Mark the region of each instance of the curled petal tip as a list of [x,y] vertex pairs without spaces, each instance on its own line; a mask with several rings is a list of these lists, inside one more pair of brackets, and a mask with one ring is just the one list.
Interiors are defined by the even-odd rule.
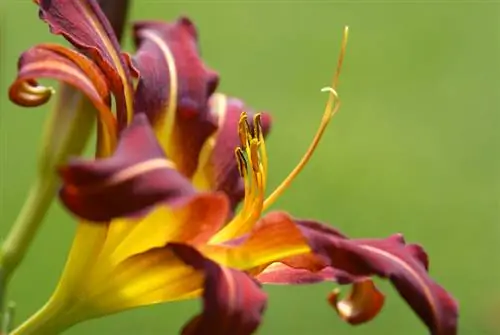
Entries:
[[32,81],[25,82],[21,82],[20,85],[16,85],[12,86],[9,92],[9,97],[12,101],[18,105],[25,107],[36,107],[44,104],[48,102],[53,94],[55,94],[55,90],[51,87],[47,87],[39,85]]
[[328,302],[336,311],[343,320],[354,325],[364,323],[373,319],[379,313],[383,306],[385,299],[384,295],[379,291],[371,280],[368,279],[361,282],[355,283],[351,291],[347,297],[343,299],[340,299],[340,290],[336,289],[331,292],[328,297]]

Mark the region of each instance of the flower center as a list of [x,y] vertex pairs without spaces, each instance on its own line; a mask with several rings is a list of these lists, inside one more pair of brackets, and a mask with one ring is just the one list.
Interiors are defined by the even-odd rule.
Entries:
[[228,240],[240,237],[249,232],[260,217],[263,211],[270,207],[289,186],[306,165],[312,156],[320,141],[330,121],[340,107],[340,100],[336,90],[347,43],[348,31],[347,26],[344,31],[337,67],[331,87],[326,87],[321,90],[330,93],[319,127],[308,149],[298,164],[275,190],[265,199],[265,191],[267,182],[268,162],[261,122],[261,114],[256,114],[253,119],[253,125],[249,125],[247,113],[243,112],[240,117],[238,128],[238,132],[240,139],[240,146],[235,149],[235,153],[239,171],[244,181],[245,189],[245,195],[241,211],[218,233],[212,238],[211,243],[221,243]]

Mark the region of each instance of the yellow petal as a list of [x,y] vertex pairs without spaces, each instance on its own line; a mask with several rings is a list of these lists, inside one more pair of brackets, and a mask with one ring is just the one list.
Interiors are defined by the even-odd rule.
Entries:
[[103,314],[108,314],[135,307],[195,297],[200,294],[203,282],[203,275],[181,261],[170,251],[164,248],[158,248],[132,257],[122,262],[107,278],[102,278],[101,283],[89,283],[84,298],[89,300],[96,310]]
[[96,223],[81,221],[78,225],[73,243],[62,275],[57,288],[54,294],[54,298],[62,295],[65,296],[80,288],[78,288],[82,283],[82,279],[85,278],[95,264],[96,259],[102,248],[108,229],[108,225],[103,223]]
[[160,206],[151,211],[148,215],[139,220],[117,220],[112,222],[110,228],[102,257],[109,257],[111,264],[115,265],[134,255],[156,248],[165,246],[168,242],[199,243],[204,243],[223,225],[228,214],[228,202],[224,194],[207,193],[198,194],[181,206],[177,207]]

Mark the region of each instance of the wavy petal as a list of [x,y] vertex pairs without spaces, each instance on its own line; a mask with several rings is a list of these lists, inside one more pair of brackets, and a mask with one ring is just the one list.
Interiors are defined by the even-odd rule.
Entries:
[[108,221],[114,218],[130,215],[147,209],[156,203],[163,202],[170,204],[179,203],[189,198],[194,192],[192,185],[174,169],[173,163],[166,158],[158,144],[147,119],[144,115],[139,115],[134,118],[133,124],[121,134],[121,139],[116,151],[112,157],[98,160],[89,160],[75,159],[59,170],[63,181],[63,187],[60,193],[61,199],[68,209],[80,217],[93,221]]
[[133,106],[133,89],[130,72],[125,59],[120,50],[120,46],[109,22],[101,11],[95,0],[39,0],[40,18],[48,23],[52,33],[62,35],[78,49],[89,55],[99,66],[108,79],[111,89],[115,96],[117,103],[117,116],[120,129],[124,128],[126,124],[132,120]]
[[328,300],[330,304],[345,321],[354,324],[359,324],[370,320],[377,315],[383,306],[385,298],[377,289],[371,279],[366,277],[354,276],[345,271],[329,266],[313,253],[309,253],[285,258],[271,264],[255,276],[258,281],[264,284],[294,285],[311,284],[327,281],[332,281],[341,284],[353,284],[351,291],[346,298],[339,299],[340,293],[339,289],[333,290],[329,295]]
[[310,247],[330,265],[348,272],[357,276],[368,276],[375,275],[389,279],[402,296],[427,326],[433,335],[455,335],[457,331],[458,305],[449,293],[431,279],[427,272],[427,258],[423,249],[415,245],[406,245],[401,235],[395,235],[385,239],[356,239],[350,240],[330,228],[311,221],[296,221],[304,235],[308,239]]
[[[115,119],[110,109],[109,89],[106,79],[100,69],[88,58],[77,52],[55,44],[40,44],[23,53],[20,58],[18,64],[19,73],[16,79],[9,89],[9,97],[16,104],[27,107],[34,107],[46,103],[51,97],[53,90],[39,85],[36,80],[42,78],[59,80],[70,85],[84,93],[98,111],[99,129],[98,139],[100,151],[107,152],[113,150],[116,145],[117,132]],[[68,92],[62,92],[63,95],[67,93],[71,95],[68,89]]]
[[134,28],[138,50],[134,58],[134,64],[140,72],[140,78],[137,89],[135,101],[137,111],[146,113],[152,124],[162,146],[177,166],[180,172],[189,178],[193,174],[198,162],[199,153],[204,142],[216,129],[216,125],[208,110],[208,98],[214,92],[218,82],[217,74],[205,66],[199,56],[197,44],[197,36],[196,29],[190,20],[183,17],[172,23],[150,22],[142,22],[135,24]]
[[353,276],[346,272],[329,266],[316,255],[312,252],[298,255],[284,258],[265,267],[256,277],[260,282],[268,284],[286,284],[290,285],[315,283],[325,281],[334,281],[341,284],[349,284],[364,278]]
[[183,261],[194,269],[204,274],[203,309],[202,313],[189,322],[182,331],[182,335],[200,335],[210,333],[221,335],[243,335],[252,334],[257,329],[266,306],[267,297],[265,293],[261,291],[259,284],[253,279],[243,272],[221,266],[205,257],[195,249],[186,245],[178,244],[169,244],[168,247]]
[[[210,100],[210,109],[212,114],[217,121],[218,125],[218,131],[206,141],[201,152],[199,164],[196,172],[193,178],[193,182],[198,189],[223,191],[227,194],[231,201],[231,207],[234,209],[244,197],[244,186],[243,181],[238,171],[237,163],[234,154],[235,148],[240,145],[240,138],[238,134],[238,126],[240,115],[244,112],[248,113],[250,123],[252,123],[254,112],[246,106],[241,100],[220,94],[214,94]],[[262,128],[264,136],[267,136],[271,127],[271,119],[268,113],[262,113]]]

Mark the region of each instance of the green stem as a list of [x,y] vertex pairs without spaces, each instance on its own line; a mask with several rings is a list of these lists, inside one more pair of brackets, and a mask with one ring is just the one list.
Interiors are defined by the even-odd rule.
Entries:
[[39,178],[33,185],[21,211],[17,218],[1,248],[0,253],[0,267],[2,274],[4,286],[12,273],[24,257],[28,248],[53,200],[59,184],[56,177],[44,179]]
[[19,264],[23,259],[42,221],[54,198],[59,186],[59,179],[56,174],[56,168],[67,160],[68,156],[80,154],[83,150],[90,136],[95,119],[94,109],[91,103],[75,89],[62,84],[59,102],[51,113],[45,126],[40,154],[38,162],[38,174],[20,213],[0,249],[0,330],[2,326],[2,312],[8,281]]
[[6,292],[6,288],[12,274],[24,257],[43,219],[51,204],[58,186],[58,182],[55,175],[47,178],[38,177],[32,187],[20,213],[0,249],[0,326],[1,328],[2,318],[1,312],[5,305],[4,301]]
[[7,334],[11,331],[14,320],[15,307],[15,303],[14,302],[10,302],[10,303],[6,305],[3,316],[2,322],[2,329],[0,329],[1,333],[0,334]]

